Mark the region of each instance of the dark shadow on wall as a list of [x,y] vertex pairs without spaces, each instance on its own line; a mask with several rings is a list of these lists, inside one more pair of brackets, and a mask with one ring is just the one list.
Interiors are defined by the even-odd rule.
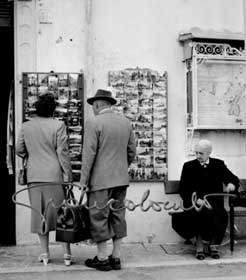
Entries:
[[[8,109],[10,89],[14,79],[14,46],[13,17],[13,5],[9,4],[5,6],[1,3],[0,8],[0,38],[1,42],[0,47],[0,62],[1,60],[0,69],[0,127],[1,131],[0,136],[0,169],[1,181],[0,185],[1,190],[0,209],[1,216],[0,233],[0,245],[16,245],[16,222],[15,205],[12,201],[12,196],[15,191],[15,174],[9,175],[6,159],[7,147],[7,127]],[[15,170],[14,165],[13,161],[13,170]]]

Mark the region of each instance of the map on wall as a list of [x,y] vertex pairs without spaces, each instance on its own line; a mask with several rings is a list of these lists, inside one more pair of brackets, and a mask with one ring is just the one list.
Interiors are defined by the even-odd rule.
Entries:
[[231,128],[238,128],[242,127],[246,128],[246,61],[238,61],[212,60],[203,60],[197,64],[197,125],[202,127]]
[[113,71],[109,72],[109,84],[115,97],[118,101],[114,109],[118,113],[123,114],[131,121],[136,139],[137,151],[136,159],[131,165],[129,169],[129,176],[132,181],[163,181],[167,173],[167,72],[161,74],[154,70],[142,68],[133,68],[120,71]]

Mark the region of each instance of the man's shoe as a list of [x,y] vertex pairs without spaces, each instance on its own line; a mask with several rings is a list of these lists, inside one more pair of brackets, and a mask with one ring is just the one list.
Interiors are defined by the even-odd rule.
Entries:
[[121,262],[120,258],[114,258],[111,254],[109,257],[109,262],[113,270],[120,270],[121,268]]
[[95,259],[88,259],[85,261],[85,265],[91,268],[95,268],[95,269],[103,271],[108,271],[112,270],[112,266],[111,266],[109,261],[108,259],[106,260],[100,261],[97,257],[96,255],[94,258]]
[[43,262],[44,265],[47,266],[49,262],[49,254],[48,253],[44,253],[40,255],[39,256],[38,258],[39,262]]

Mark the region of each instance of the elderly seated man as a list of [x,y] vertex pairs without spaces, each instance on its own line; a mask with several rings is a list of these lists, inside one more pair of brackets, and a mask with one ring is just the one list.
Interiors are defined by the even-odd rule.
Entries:
[[[205,259],[205,251],[209,252],[210,256],[216,259],[220,258],[219,248],[225,233],[228,221],[228,216],[224,206],[224,198],[222,195],[208,196],[207,199],[212,208],[209,207],[204,201],[204,196],[211,194],[216,194],[226,192],[233,192],[237,190],[240,183],[238,177],[233,174],[227,167],[223,161],[219,159],[210,157],[212,150],[212,146],[210,141],[202,139],[195,146],[195,153],[196,159],[184,163],[181,175],[180,185],[180,189],[179,193],[183,201],[184,208],[190,208],[192,205],[192,194],[195,193],[197,197],[196,202],[197,207],[187,211],[185,210],[183,214],[186,215],[186,219],[190,219],[188,224],[192,225],[192,234],[196,239],[196,258],[200,260]],[[186,225],[183,220],[184,227],[188,226]]]

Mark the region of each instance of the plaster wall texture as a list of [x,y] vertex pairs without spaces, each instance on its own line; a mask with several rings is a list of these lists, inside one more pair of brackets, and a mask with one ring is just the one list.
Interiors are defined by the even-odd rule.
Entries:
[[[169,180],[178,180],[184,160],[186,160],[186,96],[185,65],[182,61],[183,57],[183,49],[178,40],[179,33],[195,27],[205,30],[211,30],[219,32],[232,32],[239,33],[244,31],[243,5],[241,0],[172,0],[168,1],[158,0],[106,0],[35,0],[37,1],[15,3],[15,24],[16,102],[16,133],[18,134],[22,120],[22,93],[21,74],[28,71],[47,72],[51,71],[64,72],[79,72],[83,71],[85,79],[85,97],[93,96],[97,88],[104,88],[108,86],[108,71],[139,67],[146,67],[160,72],[168,71],[168,174]],[[156,212],[152,210],[143,213],[138,209],[132,212],[127,211],[128,229],[127,242],[175,242],[180,239],[171,228],[170,217],[166,211]],[[132,183],[128,193],[128,198],[134,201],[138,201],[145,190],[150,187],[151,193],[150,199],[160,201],[179,201],[178,195],[169,195],[165,194],[163,183]],[[30,234],[30,210],[17,205],[17,243],[28,243],[37,241],[36,236]],[[243,175],[241,164],[244,159],[240,159],[232,153],[226,155],[229,167]],[[220,147],[221,133],[217,136],[216,132],[212,132],[207,136],[215,139],[215,146]],[[236,142],[233,132],[228,132],[227,137],[228,141]],[[27,194],[21,194],[19,200],[27,204],[28,200]],[[227,147],[225,143],[216,155],[223,155]],[[92,113],[91,108],[85,107],[85,117],[89,117]],[[17,160],[17,173],[21,163]],[[17,184],[17,190],[21,189]]]

